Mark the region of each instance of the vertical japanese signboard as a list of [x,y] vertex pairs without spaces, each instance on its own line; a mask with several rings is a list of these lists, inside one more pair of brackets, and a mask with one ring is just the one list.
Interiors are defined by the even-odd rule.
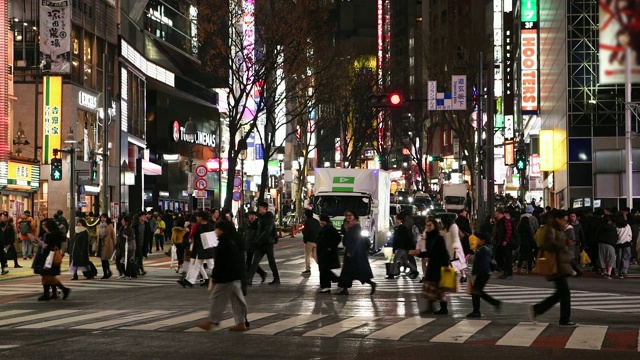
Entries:
[[71,73],[70,53],[71,47],[71,19],[72,15],[71,0],[40,0],[39,8],[40,16],[39,28],[40,40],[41,66],[44,73],[67,74]]
[[452,75],[452,110],[466,110],[467,106],[466,81],[466,75]]
[[53,148],[60,148],[61,140],[61,130],[62,110],[61,106],[62,100],[62,77],[58,76],[44,76],[43,79],[43,141],[43,164],[48,164],[53,156]]
[[539,73],[538,50],[538,0],[523,0],[521,3],[521,36],[520,40],[521,50],[521,110],[523,115],[535,115],[538,113],[539,93]]

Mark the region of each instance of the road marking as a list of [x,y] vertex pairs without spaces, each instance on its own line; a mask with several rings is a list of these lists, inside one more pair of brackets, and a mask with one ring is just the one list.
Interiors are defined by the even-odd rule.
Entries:
[[529,347],[547,326],[547,323],[542,323],[520,322],[496,343],[496,345]]
[[158,321],[150,323],[133,326],[120,327],[119,329],[130,330],[156,330],[161,328],[184,323],[196,321],[207,317],[209,313],[208,311],[198,311],[198,312],[181,316],[165,319]]
[[4,311],[0,312],[0,317],[4,317],[16,315],[29,312],[31,312],[34,310],[10,310],[8,311]]
[[156,316],[159,316],[169,314],[174,312],[172,311],[149,311],[151,312],[142,313],[129,316],[112,320],[108,320],[100,322],[82,325],[71,328],[74,329],[90,329],[92,330],[104,328],[111,327],[118,325],[141,320]]
[[13,324],[46,318],[65,315],[73,313],[80,310],[57,310],[55,311],[45,312],[26,316],[10,318],[6,319],[0,320],[0,326],[10,325]]
[[413,317],[401,321],[392,325],[386,327],[367,336],[367,338],[373,339],[388,340],[398,340],[404,336],[417,329],[435,320],[434,318],[427,318]]
[[430,342],[455,343],[463,343],[467,340],[474,334],[490,323],[492,321],[484,320],[464,320],[451,327],[430,340]]
[[17,327],[19,329],[38,329],[50,327],[76,322],[93,319],[97,318],[106,317],[126,312],[125,310],[109,310],[105,311],[100,312],[87,314],[70,317],[38,323]]
[[305,259],[296,259],[298,260],[294,260],[286,262],[283,264],[286,265],[301,264],[305,262]]
[[344,332],[361,326],[369,322],[377,319],[377,317],[355,316],[336,323],[318,328],[318,329],[307,332],[303,336],[333,337],[339,334]]
[[[158,267],[171,265],[172,262],[170,261],[167,261],[163,262],[159,262],[149,263],[145,263],[144,266],[154,267]],[[173,263],[177,265],[177,261],[173,261]]]
[[0,345],[0,348],[1,350],[15,348],[20,346],[18,345]]
[[[221,321],[218,326],[212,327],[211,331],[219,331],[230,327],[236,325],[234,317],[226,320]],[[271,316],[276,315],[276,313],[251,313],[246,316],[250,321],[254,321]],[[204,330],[197,327],[186,330],[188,332],[205,332],[205,330]]]
[[300,315],[273,323],[265,326],[247,331],[246,334],[276,335],[274,334],[299,326],[325,317],[328,315],[310,314],[308,315]]
[[607,326],[577,326],[567,342],[565,348],[573,349],[600,350],[608,328]]

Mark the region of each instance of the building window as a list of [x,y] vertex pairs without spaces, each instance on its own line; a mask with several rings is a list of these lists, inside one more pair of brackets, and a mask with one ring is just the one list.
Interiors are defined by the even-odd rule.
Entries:
[[82,50],[82,29],[73,25],[72,30],[72,42],[71,46],[72,58],[72,80],[77,83],[82,84],[83,82],[82,74],[81,69],[82,60],[81,56]]
[[146,85],[145,81],[131,72],[128,73],[127,96],[127,114],[128,132],[133,135],[143,140],[146,140],[146,120],[145,99]]
[[94,82],[93,65],[93,56],[94,52],[93,45],[93,41],[94,35],[87,33],[84,34],[83,59],[83,81],[84,85],[92,89],[96,89]]

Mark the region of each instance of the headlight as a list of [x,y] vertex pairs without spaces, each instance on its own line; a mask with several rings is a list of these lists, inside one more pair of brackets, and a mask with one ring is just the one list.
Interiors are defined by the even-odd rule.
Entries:
[[413,198],[412,197],[408,197],[408,200],[410,203],[413,202]]
[[370,233],[369,230],[362,230],[361,232],[361,236],[364,237],[369,237]]

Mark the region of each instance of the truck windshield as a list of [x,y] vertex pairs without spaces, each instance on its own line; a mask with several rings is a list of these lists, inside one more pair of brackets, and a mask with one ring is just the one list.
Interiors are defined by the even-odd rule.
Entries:
[[466,201],[466,197],[452,196],[445,196],[445,203],[451,205],[464,205],[465,201]]
[[362,196],[332,195],[326,195],[324,196],[315,196],[314,199],[313,209],[314,213],[320,215],[322,214],[330,216],[343,216],[346,210],[353,210],[358,216],[367,216],[370,212],[370,198]]

